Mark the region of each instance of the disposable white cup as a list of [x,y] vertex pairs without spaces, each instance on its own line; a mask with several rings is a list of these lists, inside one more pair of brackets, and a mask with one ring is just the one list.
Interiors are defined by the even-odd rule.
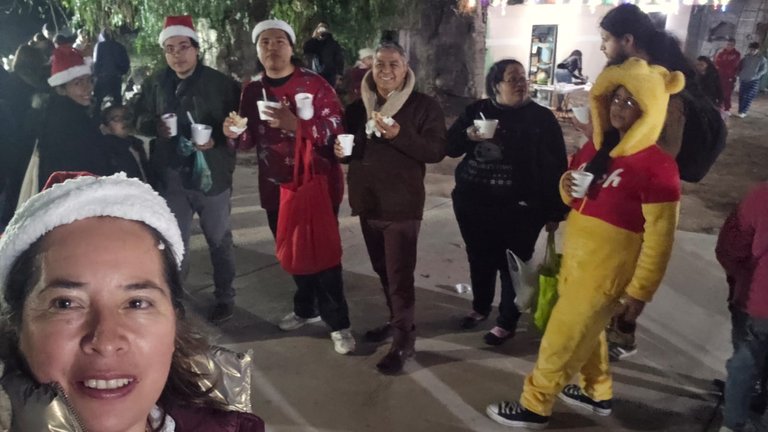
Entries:
[[304,120],[308,120],[312,118],[314,114],[313,105],[313,95],[308,93],[299,93],[295,95],[295,99],[297,110],[298,117]]
[[177,117],[175,113],[168,113],[161,116],[161,119],[166,126],[170,129],[170,137],[176,136],[178,132],[177,125]]
[[481,138],[488,139],[493,138],[496,129],[498,124],[498,119],[488,119],[484,120],[478,119],[474,121],[474,126],[478,129],[478,133]]
[[206,144],[210,139],[212,131],[212,127],[204,124],[196,124],[198,123],[192,125],[191,129],[192,131],[192,141],[197,145],[201,146]]
[[573,114],[577,121],[583,124],[588,124],[590,117],[590,110],[588,106],[576,106],[572,107]]
[[581,198],[585,197],[591,183],[594,177],[595,176],[591,173],[583,171],[572,171],[571,173],[573,181],[573,185],[571,195],[575,198]]
[[281,104],[277,102],[259,100],[257,103],[259,114],[261,120],[274,120],[265,112],[265,108],[269,107],[277,109],[281,107]]
[[352,150],[354,146],[354,135],[350,134],[341,134],[337,136],[343,150],[344,156],[349,156],[352,154]]

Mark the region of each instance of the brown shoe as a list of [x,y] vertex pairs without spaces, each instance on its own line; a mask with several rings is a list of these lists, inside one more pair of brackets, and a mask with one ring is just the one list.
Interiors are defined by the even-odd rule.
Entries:
[[376,367],[382,374],[389,375],[397,374],[402,371],[405,361],[414,355],[414,351],[411,349],[399,349],[393,346],[388,353],[377,363]]
[[377,343],[385,341],[393,335],[393,329],[389,323],[383,325],[368,331],[364,334],[364,339],[368,342]]

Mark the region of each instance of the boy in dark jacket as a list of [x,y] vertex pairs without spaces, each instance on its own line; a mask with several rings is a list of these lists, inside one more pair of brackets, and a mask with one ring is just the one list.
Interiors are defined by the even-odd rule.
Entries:
[[126,107],[119,105],[112,105],[101,111],[101,130],[105,137],[104,141],[107,148],[109,166],[111,173],[124,172],[130,177],[139,179],[145,182],[149,182],[149,165],[147,155],[142,141],[129,133],[129,126],[132,121],[132,115]]

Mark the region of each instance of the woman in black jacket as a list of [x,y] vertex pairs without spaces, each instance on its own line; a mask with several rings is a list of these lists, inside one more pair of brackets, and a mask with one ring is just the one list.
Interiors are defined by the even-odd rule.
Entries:
[[[497,345],[514,336],[520,313],[514,303],[515,291],[506,261],[506,250],[510,249],[523,261],[530,261],[541,229],[546,225],[548,231],[555,230],[567,211],[559,196],[558,183],[568,163],[561,128],[550,110],[535,103],[529,97],[525,69],[519,61],[506,59],[495,63],[486,76],[486,92],[491,97],[471,104],[449,130],[447,156],[464,158],[455,169],[456,186],[452,194],[455,214],[466,246],[474,298],[473,309],[460,323],[463,329],[472,329],[490,315],[498,273],[501,280],[501,299],[497,324],[483,339],[490,345]],[[499,120],[494,136],[481,136],[473,121],[483,118]]]
[[80,53],[70,47],[63,46],[56,49],[53,59],[51,76],[48,81],[54,92],[39,124],[41,128],[38,143],[39,159],[39,188],[43,187],[49,176],[55,171],[83,171],[98,175],[109,175],[108,159],[103,142],[103,136],[99,128],[99,120],[91,115],[93,85],[90,66],[86,65]]

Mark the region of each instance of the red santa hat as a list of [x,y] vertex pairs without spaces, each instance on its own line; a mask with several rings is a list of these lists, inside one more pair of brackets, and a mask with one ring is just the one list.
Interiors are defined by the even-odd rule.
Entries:
[[163,30],[161,32],[158,39],[160,46],[162,47],[165,41],[169,38],[177,36],[185,36],[190,38],[199,43],[199,37],[194,27],[192,17],[189,15],[183,15],[181,16],[170,16],[166,17]]
[[164,199],[155,192],[149,185],[120,173],[105,177],[98,177],[82,173],[53,173],[44,190],[28,199],[16,212],[0,239],[0,292],[5,291],[8,277],[16,260],[39,239],[57,227],[92,217],[111,217],[141,222],[155,229],[171,248],[178,267],[180,268],[184,253],[184,247],[177,221]]
[[55,49],[53,53],[53,57],[51,65],[51,76],[48,80],[49,86],[54,87],[65,84],[74,79],[84,75],[89,75],[92,73],[90,65],[85,62],[83,57],[80,52],[76,50],[71,46],[61,46]]

